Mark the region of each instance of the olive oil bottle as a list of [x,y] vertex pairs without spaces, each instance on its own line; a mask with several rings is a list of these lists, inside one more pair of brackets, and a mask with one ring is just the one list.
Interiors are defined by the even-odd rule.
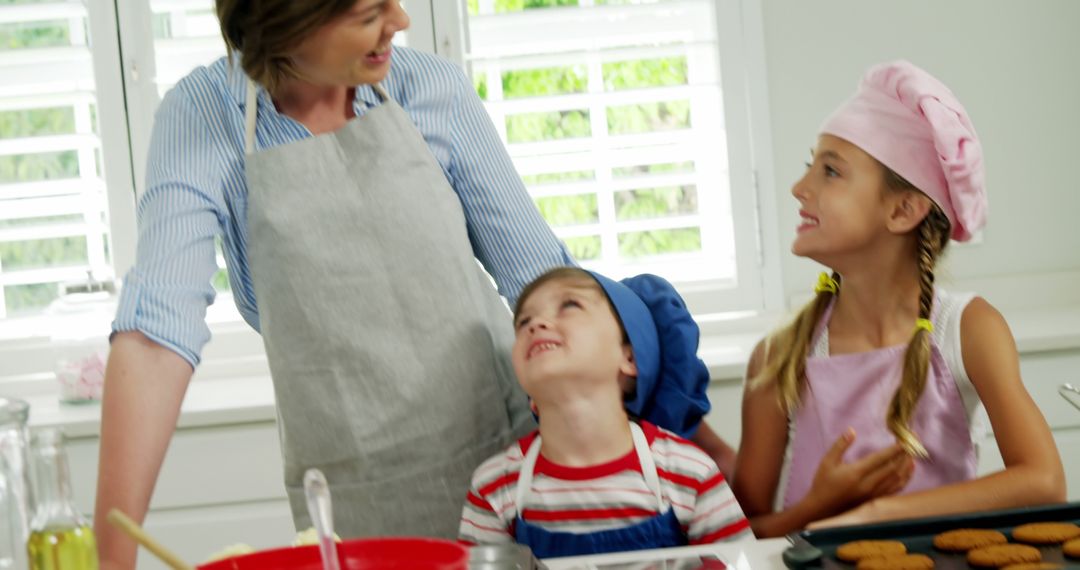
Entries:
[[36,503],[27,546],[31,570],[98,570],[98,558],[95,538],[90,525],[73,504],[71,494],[68,464],[62,433],[55,429],[44,429],[34,434],[32,448]]

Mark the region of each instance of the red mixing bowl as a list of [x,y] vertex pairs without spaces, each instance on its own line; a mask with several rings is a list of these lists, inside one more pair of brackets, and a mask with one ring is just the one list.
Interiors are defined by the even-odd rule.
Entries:
[[[465,546],[446,540],[423,538],[390,537],[347,540],[336,544],[342,570],[468,570],[468,551]],[[199,565],[196,570],[323,570],[318,546],[312,545],[267,550]]]

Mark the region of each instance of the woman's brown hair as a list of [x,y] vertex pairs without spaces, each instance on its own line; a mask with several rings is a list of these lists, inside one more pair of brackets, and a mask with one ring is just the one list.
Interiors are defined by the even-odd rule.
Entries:
[[[773,382],[777,383],[781,407],[789,414],[799,406],[799,395],[805,376],[805,363],[817,324],[833,298],[841,290],[840,276],[834,272],[832,277],[838,284],[836,292],[820,291],[795,317],[791,323],[767,337],[765,343],[765,364],[759,374],[751,380],[751,389]],[[926,457],[927,451],[910,427],[910,422],[925,386],[930,357],[930,331],[916,326],[905,353],[902,380],[889,406],[886,419],[887,426],[904,448],[911,454]],[[950,233],[950,223],[942,211],[935,205],[915,230],[917,234],[917,261],[920,277],[919,318],[930,320],[934,298],[934,266],[947,245]],[[885,166],[885,185],[891,191],[917,191],[915,186]]]
[[249,77],[272,93],[276,92],[284,80],[297,77],[289,58],[291,52],[316,30],[356,5],[357,0],[331,0],[309,1],[283,0],[216,0],[216,9],[221,29],[230,58],[233,52],[240,52],[240,66]]

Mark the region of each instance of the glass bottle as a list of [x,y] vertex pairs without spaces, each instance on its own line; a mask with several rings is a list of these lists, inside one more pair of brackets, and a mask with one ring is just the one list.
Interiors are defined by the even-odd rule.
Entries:
[[0,570],[27,569],[26,551],[23,547],[28,537],[31,499],[27,461],[27,440],[26,429],[29,407],[24,401],[0,397]]
[[31,570],[99,570],[96,543],[91,526],[74,505],[71,494],[69,467],[62,433],[57,429],[42,429],[34,434],[32,448],[34,463],[36,505],[31,522],[31,533],[27,545]]

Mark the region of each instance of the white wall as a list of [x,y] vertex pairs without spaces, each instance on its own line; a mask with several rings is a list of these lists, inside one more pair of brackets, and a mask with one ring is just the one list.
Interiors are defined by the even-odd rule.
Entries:
[[967,109],[982,140],[986,158],[990,216],[982,243],[952,249],[942,276],[964,282],[993,277],[1080,269],[1080,33],[1080,2],[1073,0],[761,0],[777,196],[778,222],[785,296],[809,292],[818,269],[813,263],[787,253],[798,221],[796,201],[790,195],[790,186],[802,173],[822,120],[853,92],[865,69],[875,63],[903,57],[924,68],[948,84]]

